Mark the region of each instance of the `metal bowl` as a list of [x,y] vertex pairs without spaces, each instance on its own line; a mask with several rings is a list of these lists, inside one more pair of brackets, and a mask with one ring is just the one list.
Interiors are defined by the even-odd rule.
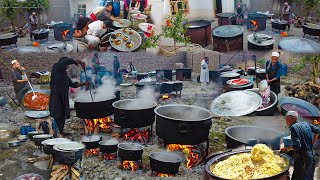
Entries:
[[113,20],[113,25],[116,27],[120,28],[127,27],[131,26],[131,22],[129,20],[125,19],[120,19],[122,22],[122,24],[118,23],[120,22],[114,21]]
[[308,102],[297,98],[291,97],[281,97],[279,101],[280,107],[281,107],[281,111],[284,116],[287,114],[287,110],[286,110],[281,106],[285,104],[290,104],[298,106],[308,111],[309,111],[310,114],[315,117],[320,116],[320,110],[315,106]]
[[48,111],[25,111],[25,115],[28,117],[36,119],[40,118],[44,118],[50,115],[50,112]]
[[[116,38],[116,40],[120,40],[121,42],[121,44],[119,45],[115,45],[114,42],[115,40],[112,39],[111,36],[109,38],[110,44],[113,48],[119,51],[126,52],[130,52],[135,50],[139,48],[142,42],[142,39],[140,35],[135,31],[131,29],[127,29],[126,33],[121,30],[123,29],[119,29],[113,32],[114,34],[121,33],[121,34],[120,38],[118,35]],[[123,36],[127,36],[129,37],[131,42],[133,43],[133,47],[129,49],[126,45],[127,41],[125,44],[123,40],[122,41]]]

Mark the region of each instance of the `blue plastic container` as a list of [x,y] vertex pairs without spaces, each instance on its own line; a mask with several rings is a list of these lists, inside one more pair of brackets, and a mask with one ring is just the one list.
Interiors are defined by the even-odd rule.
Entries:
[[291,147],[293,143],[292,144],[291,136],[285,136],[287,137],[283,137],[284,148],[285,147]]
[[120,15],[120,2],[113,2],[113,9],[114,15],[115,17],[119,17]]
[[285,64],[281,64],[280,72],[281,76],[287,76],[287,65]]
[[20,129],[20,134],[23,135],[27,135],[28,133],[26,126],[22,126]]

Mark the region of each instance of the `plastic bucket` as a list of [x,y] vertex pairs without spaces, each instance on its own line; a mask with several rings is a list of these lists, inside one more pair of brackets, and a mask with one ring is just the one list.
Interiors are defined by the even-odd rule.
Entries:
[[28,134],[26,126],[22,126],[20,129],[20,134],[23,135],[27,135]]
[[283,137],[284,148],[285,147],[291,147],[292,145],[292,143],[291,136],[285,136],[287,137]]
[[119,17],[120,13],[120,2],[113,2],[113,9],[114,15],[115,17]]

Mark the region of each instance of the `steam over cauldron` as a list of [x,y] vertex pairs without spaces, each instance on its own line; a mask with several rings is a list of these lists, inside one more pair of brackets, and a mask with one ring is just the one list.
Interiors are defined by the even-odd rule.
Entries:
[[195,106],[184,105],[180,104],[172,104],[158,107],[155,109],[156,117],[156,133],[158,137],[164,140],[165,144],[174,144],[193,145],[197,145],[208,140],[209,129],[211,128],[212,124],[211,116],[209,111],[203,108]]

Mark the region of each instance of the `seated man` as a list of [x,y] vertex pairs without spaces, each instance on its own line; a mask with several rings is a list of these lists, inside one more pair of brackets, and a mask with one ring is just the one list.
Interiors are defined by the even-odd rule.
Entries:
[[54,118],[48,118],[44,119],[38,119],[36,123],[37,132],[38,131],[43,131],[45,135],[46,134],[51,134],[56,138],[58,137],[59,133],[58,127],[56,123],[53,119]]
[[106,26],[112,29],[119,29],[113,25],[113,21],[116,21],[120,23],[121,25],[122,23],[122,21],[116,18],[112,15],[113,5],[110,3],[108,3],[105,7],[100,13],[97,18],[98,20],[103,21]]
[[127,73],[132,73],[132,71],[137,71],[134,65],[133,66],[133,61],[132,63],[130,60],[129,65],[126,70],[127,70]]
[[77,22],[75,30],[73,35],[75,39],[74,40],[73,51],[76,52],[82,52],[86,51],[90,49],[97,49],[98,45],[100,42],[100,38],[92,35],[88,35],[87,33],[89,29],[89,18],[80,17]]
[[103,21],[98,20],[96,21],[95,21],[89,24],[88,27],[89,28],[87,32],[87,35],[91,35],[96,37],[100,37],[102,36],[108,31],[108,27],[105,25]]

